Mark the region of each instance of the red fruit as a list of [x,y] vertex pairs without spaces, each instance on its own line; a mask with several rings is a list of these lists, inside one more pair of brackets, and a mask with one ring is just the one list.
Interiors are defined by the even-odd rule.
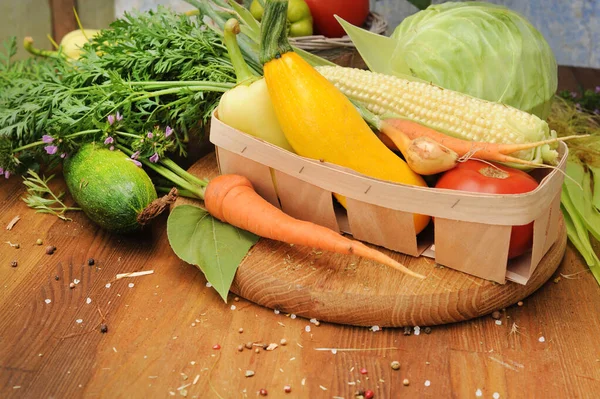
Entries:
[[337,15],[352,24],[358,26],[363,25],[369,13],[369,0],[305,0],[311,11],[315,33],[319,34],[332,38],[341,37],[347,34],[333,15]]

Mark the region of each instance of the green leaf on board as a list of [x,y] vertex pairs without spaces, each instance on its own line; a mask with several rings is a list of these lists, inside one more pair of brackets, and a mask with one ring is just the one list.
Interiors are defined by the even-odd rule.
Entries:
[[239,265],[251,247],[258,241],[259,237],[251,233],[222,222],[216,219],[203,209],[193,205],[181,205],[174,208],[169,216],[167,224],[167,232],[170,245],[177,256],[186,262],[198,267],[226,303],[228,293]]

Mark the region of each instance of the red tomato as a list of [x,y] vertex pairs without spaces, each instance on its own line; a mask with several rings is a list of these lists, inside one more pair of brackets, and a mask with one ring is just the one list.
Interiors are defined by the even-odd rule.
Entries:
[[[499,194],[517,194],[532,191],[539,185],[535,179],[523,171],[500,165],[496,165],[500,170],[487,164],[473,160],[469,160],[444,173],[438,181],[436,187],[463,191]],[[533,222],[527,225],[512,226],[508,258],[513,258],[523,254],[532,247],[533,237]]]
[[311,11],[315,32],[330,38],[341,37],[347,34],[333,15],[337,15],[352,24],[358,26],[362,26],[368,16],[370,7],[369,0],[305,0]]

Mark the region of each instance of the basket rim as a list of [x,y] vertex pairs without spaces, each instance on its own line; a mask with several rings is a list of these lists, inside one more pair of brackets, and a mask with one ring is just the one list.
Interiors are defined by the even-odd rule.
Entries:
[[[470,222],[499,225],[525,225],[537,219],[550,207],[556,195],[560,195],[568,153],[568,148],[563,142],[558,143],[560,160],[556,168],[549,172],[540,182],[536,190],[519,194],[499,194],[473,193],[430,187],[420,187],[373,178],[341,166],[300,156],[233,128],[218,119],[214,111],[211,119],[210,140],[214,145],[253,161],[257,162],[324,189],[360,201],[404,212],[426,214],[430,216]],[[434,206],[438,208],[424,211],[423,207]],[[324,181],[329,178],[330,182]]]
[[[340,47],[347,47],[356,48],[348,35],[346,35],[340,38],[329,38],[322,35],[311,35],[309,36],[302,36],[289,38],[290,44],[304,50],[319,50],[330,49]],[[366,21],[362,27],[376,34],[385,34],[388,27],[388,22],[382,15],[373,11],[370,11]]]

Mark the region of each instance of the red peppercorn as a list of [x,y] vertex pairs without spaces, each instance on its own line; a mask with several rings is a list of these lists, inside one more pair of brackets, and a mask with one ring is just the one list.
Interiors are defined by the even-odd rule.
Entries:
[[360,373],[364,375],[368,373],[367,369],[365,368],[361,368],[360,371]]
[[372,399],[374,396],[374,392],[371,390],[366,390],[364,395],[365,399]]
[[261,396],[267,396],[268,394],[267,390],[265,389],[260,389],[259,393],[260,393]]
[[215,344],[212,348],[212,349],[217,350],[221,349],[221,346],[219,344]]
[[284,388],[284,392],[286,393],[290,393],[291,391],[291,386],[289,385],[285,385]]

